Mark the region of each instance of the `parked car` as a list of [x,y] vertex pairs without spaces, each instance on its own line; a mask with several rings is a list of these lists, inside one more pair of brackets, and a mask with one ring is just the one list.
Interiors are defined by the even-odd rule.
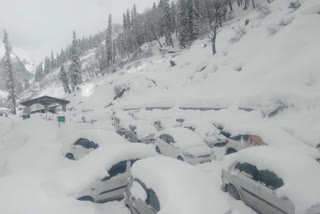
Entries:
[[228,141],[228,139],[220,133],[220,131],[215,125],[208,121],[192,121],[186,120],[188,121],[184,121],[183,126],[185,128],[187,128],[194,132],[201,137],[206,144],[211,148],[215,148],[216,147],[220,148],[225,146]]
[[280,151],[271,147],[261,146],[247,149],[226,157],[224,161],[224,167],[222,173],[222,189],[228,192],[231,196],[237,200],[241,200],[255,210],[262,214],[307,214],[316,214],[320,213],[320,188],[316,188],[320,179],[320,167],[314,162],[313,158],[286,151]]
[[228,155],[234,153],[235,153],[241,150],[249,147],[256,146],[266,145],[262,138],[260,136],[254,135],[244,134],[246,135],[240,135],[234,136],[229,138],[226,145],[226,155]]
[[81,191],[78,195],[78,200],[85,201],[89,201],[97,203],[104,203],[109,201],[120,200],[124,198],[124,192],[125,188],[128,184],[129,179],[131,174],[130,169],[134,163],[138,160],[149,157],[155,156],[156,153],[151,146],[140,144],[131,144],[127,145],[118,145],[120,146],[112,145],[112,151],[110,151],[108,159],[110,160],[107,164],[107,170],[104,176],[99,179],[92,182],[88,187]]
[[132,169],[132,176],[125,192],[125,201],[126,205],[130,210],[132,214],[154,214],[158,213],[187,214],[205,214],[220,213],[218,214],[230,213],[226,199],[219,191],[219,187],[213,184],[206,174],[197,168],[185,163],[172,158],[160,156],[141,160],[136,162]]
[[155,148],[158,153],[163,155],[172,157],[182,161],[185,161],[191,164],[196,164],[210,162],[215,159],[214,152],[209,148],[205,142],[203,142],[201,138],[190,130],[185,128],[169,128],[171,129],[166,129],[157,134],[155,141]]
[[66,153],[65,158],[72,160],[77,160],[81,158],[89,153],[94,150],[100,147],[99,146],[99,145],[94,142],[89,140],[85,138],[80,138],[72,145],[71,150],[70,152]]

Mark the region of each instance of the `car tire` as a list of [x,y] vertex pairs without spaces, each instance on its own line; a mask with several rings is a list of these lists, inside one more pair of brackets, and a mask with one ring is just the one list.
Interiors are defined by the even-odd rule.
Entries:
[[185,161],[184,160],[181,156],[178,156],[177,159],[181,161]]
[[237,200],[241,200],[240,195],[236,188],[231,184],[230,183],[227,187],[227,191],[233,198]]
[[155,149],[158,154],[162,154],[161,153],[160,149],[157,145]]
[[232,154],[237,152],[238,151],[233,148],[228,148],[226,152],[226,155]]

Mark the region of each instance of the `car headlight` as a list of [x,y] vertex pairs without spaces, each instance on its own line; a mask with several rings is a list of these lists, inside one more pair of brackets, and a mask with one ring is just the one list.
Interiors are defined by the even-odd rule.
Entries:
[[193,155],[188,153],[184,153],[185,156],[189,158],[194,159],[196,157]]

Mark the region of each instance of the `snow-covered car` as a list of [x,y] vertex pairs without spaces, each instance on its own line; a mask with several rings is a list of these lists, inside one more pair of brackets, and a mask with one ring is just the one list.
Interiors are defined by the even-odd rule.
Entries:
[[70,152],[66,153],[65,157],[71,160],[77,160],[81,158],[89,153],[94,150],[100,147],[99,146],[97,143],[96,143],[85,138],[80,138],[72,145],[71,150]]
[[263,214],[282,214],[286,213],[291,214],[316,214],[320,213],[320,188],[317,188],[320,177],[320,168],[318,164],[313,158],[295,153],[265,146],[244,149],[238,153],[226,156],[224,161],[222,175],[222,189],[228,192],[237,200],[241,200],[249,206]]
[[156,154],[151,146],[140,144],[130,144],[125,147],[121,144],[117,148],[114,144],[109,154],[109,160],[106,165],[107,171],[104,177],[94,181],[94,182],[78,194],[78,200],[85,201],[89,201],[97,203],[104,203],[110,201],[119,200],[123,199],[125,187],[128,185],[128,181],[131,174],[130,169],[134,163],[138,160],[149,157],[155,156]]
[[211,148],[218,147],[224,147],[228,141],[228,139],[224,136],[220,134],[220,131],[215,125],[208,121],[198,121],[200,120],[194,121],[190,121],[188,120],[183,123],[183,127],[191,130],[201,137],[206,144]]
[[318,144],[316,148],[320,150],[320,144]]
[[262,138],[260,136],[254,135],[244,134],[246,135],[239,135],[232,137],[229,138],[226,142],[226,155],[227,155],[238,152],[239,151],[246,148],[256,146],[266,145]]
[[201,138],[190,130],[185,128],[170,128],[162,131],[157,134],[155,140],[155,148],[158,153],[167,156],[175,158],[182,161],[185,161],[191,164],[196,164],[210,162],[216,158],[214,153]]
[[125,192],[125,200],[126,206],[130,209],[132,214],[154,214],[158,213],[175,214],[209,214],[216,213],[223,214],[229,211],[228,203],[219,190],[205,173],[195,167],[172,158],[158,156],[160,157],[149,158],[136,162],[132,169],[132,176]]

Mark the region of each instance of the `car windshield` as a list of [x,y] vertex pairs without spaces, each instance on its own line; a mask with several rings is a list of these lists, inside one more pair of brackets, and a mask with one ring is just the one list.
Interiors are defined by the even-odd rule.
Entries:
[[240,135],[236,136],[230,138],[233,140],[238,141],[242,140],[247,141],[249,139],[249,135]]

